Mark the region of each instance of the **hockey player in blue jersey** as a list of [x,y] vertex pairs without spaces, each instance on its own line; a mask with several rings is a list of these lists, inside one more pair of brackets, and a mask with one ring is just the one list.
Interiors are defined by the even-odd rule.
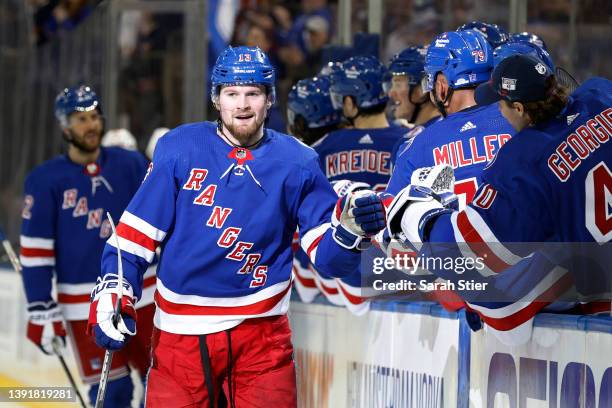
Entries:
[[[568,281],[575,284],[578,293],[588,300],[601,299],[609,310],[609,274],[610,256],[609,243],[612,238],[612,226],[609,215],[612,180],[612,97],[612,85],[609,80],[598,78],[589,79],[568,98],[566,89],[559,85],[552,72],[543,61],[531,55],[514,55],[503,60],[496,68],[489,83],[481,85],[476,91],[476,100],[483,104],[497,102],[504,116],[518,132],[499,152],[482,174],[482,183],[473,202],[464,211],[454,211],[440,202],[440,195],[422,187],[408,186],[398,193],[390,208],[388,222],[390,233],[420,248],[427,257],[443,249],[435,243],[457,243],[444,248],[444,256],[484,259],[485,266],[496,273],[506,272],[535,250],[547,255],[559,268],[544,276],[537,269],[523,277],[532,288],[532,299],[539,299],[540,307],[555,300],[555,295],[563,292]],[[577,252],[575,247],[548,243],[598,242],[588,248],[587,253]]]
[[189,406],[213,406],[222,391],[233,407],[297,406],[295,374],[287,312],[291,287],[292,237],[298,226],[301,246],[318,269],[339,276],[353,272],[360,262],[358,247],[363,237],[376,233],[385,224],[382,204],[373,192],[362,192],[339,200],[320,169],[317,153],[294,138],[262,127],[274,99],[274,71],[265,54],[257,48],[229,47],[219,57],[212,71],[212,100],[220,115],[217,123],[203,122],[180,126],[161,137],[154,154],[152,169],[122,216],[117,227],[123,262],[124,277],[121,319],[116,326],[112,321],[117,281],[117,250],[114,238],[109,239],[103,255],[101,280],[92,294],[90,329],[102,347],[119,350],[133,333],[134,321],[133,303],[140,297],[143,274],[157,247],[163,246],[157,277],[155,327],[153,337],[152,365],[148,378],[146,401],[148,407]]
[[297,137],[305,143],[310,146],[331,131],[337,130],[340,126],[341,122],[341,111],[333,107],[331,101],[329,91],[330,85],[329,76],[322,76],[300,80],[293,86],[288,95],[287,104],[288,129],[289,133]]
[[394,114],[397,121],[402,121],[411,130],[398,141],[392,149],[391,162],[393,167],[398,152],[404,148],[408,140],[420,133],[423,129],[440,118],[440,113],[431,100],[428,92],[424,92],[420,82],[425,76],[424,66],[426,51],[426,46],[412,46],[395,55],[389,63],[389,71],[392,76],[389,96],[394,104]]
[[390,126],[385,114],[385,110],[388,99],[388,86],[389,76],[387,68],[375,57],[353,57],[342,63],[342,69],[331,75],[330,94],[334,108],[341,110],[344,117],[353,127],[349,129],[341,129],[330,133],[312,146],[320,156],[324,172],[330,181],[345,179],[369,183],[376,190],[384,190],[390,175],[390,162],[391,152],[396,142],[409,131],[404,127]]
[[403,120],[411,125],[422,125],[441,115],[431,101],[427,92],[423,92],[421,85],[421,80],[425,75],[424,66],[427,49],[423,46],[412,46],[405,49],[391,58],[388,68],[392,76],[389,92],[389,96],[393,103],[394,107],[394,115],[397,120]]
[[[28,306],[29,323],[27,337],[48,354],[58,352],[52,346],[55,337],[60,337],[63,341],[54,343],[62,346],[67,331],[83,383],[90,384],[90,400],[95,401],[104,353],[85,332],[89,311],[89,292],[100,272],[99,258],[111,231],[106,212],[119,217],[140,184],[146,172],[147,161],[141,154],[118,148],[101,147],[103,120],[100,102],[94,91],[86,85],[63,90],[55,100],[55,114],[69,147],[67,153],[37,166],[27,177],[24,189],[25,194],[20,242],[24,284]],[[129,374],[128,362],[138,370],[143,380],[149,365],[149,354],[152,325],[145,320],[139,326],[139,334],[125,351],[118,354],[113,361],[108,384],[107,406],[127,407],[131,404],[133,386]],[[144,288],[139,312],[144,316],[153,316],[154,268],[144,276]],[[57,299],[52,296],[52,277],[56,277]]]
[[425,63],[427,78],[426,90],[430,92],[432,99],[443,116],[443,120],[433,123],[413,138],[397,157],[396,164],[387,191],[393,195],[410,183],[411,175],[415,169],[445,163],[453,167],[456,176],[455,191],[460,195],[463,206],[472,199],[480,181],[480,174],[487,163],[492,159],[499,148],[510,139],[514,131],[508,122],[504,119],[496,105],[477,106],[474,97],[474,89],[478,84],[488,81],[493,67],[492,49],[480,34],[471,30],[444,33],[436,37],[428,48]]

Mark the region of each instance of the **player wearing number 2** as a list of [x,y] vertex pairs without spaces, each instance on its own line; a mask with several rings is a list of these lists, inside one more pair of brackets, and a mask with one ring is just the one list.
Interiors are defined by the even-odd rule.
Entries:
[[217,123],[205,122],[183,125],[167,133],[156,146],[151,171],[123,214],[117,227],[125,274],[122,319],[116,326],[111,320],[117,283],[117,253],[114,236],[108,240],[102,260],[102,279],[93,293],[90,326],[100,346],[110,349],[121,348],[133,331],[135,317],[132,304],[140,295],[143,273],[159,245],[163,246],[158,273],[151,368],[148,378],[146,401],[148,407],[216,407],[215,401],[223,392],[232,407],[293,407],[297,406],[295,372],[287,312],[291,292],[292,240],[294,232],[299,228],[301,246],[317,268],[336,277],[346,275],[357,269],[361,256],[356,249],[362,237],[376,233],[384,227],[384,210],[379,198],[372,192],[360,192],[339,200],[320,168],[317,153],[294,138],[262,127],[268,110],[275,101],[274,71],[265,54],[259,48],[229,47],[219,57],[212,72],[212,100],[220,115]]
[[[46,353],[58,352],[51,347],[53,339],[68,334],[82,381],[90,386],[89,399],[95,401],[104,353],[85,333],[89,311],[89,292],[100,272],[99,258],[112,231],[104,213],[118,217],[138,188],[146,172],[148,162],[141,154],[114,147],[101,147],[104,124],[101,101],[91,87],[84,85],[63,90],[57,97],[55,103],[55,113],[68,146],[67,153],[46,162],[32,170],[25,181],[20,244],[24,286],[28,303],[28,338]],[[152,325],[145,319],[139,324],[139,334],[124,351],[116,355],[110,370],[106,402],[116,407],[126,407],[131,405],[133,387],[128,363],[138,370],[144,382],[149,365],[149,356]],[[143,316],[153,316],[154,310],[153,299],[155,272],[153,266],[144,277],[144,289],[138,312]],[[52,284],[55,276],[57,295],[53,295]]]
[[409,184],[413,171],[418,168],[441,164],[448,164],[452,166],[456,175],[455,191],[464,205],[472,199],[479,183],[482,170],[503,144],[507,142],[514,133],[513,127],[502,116],[496,105],[480,106],[474,101],[474,89],[478,84],[488,81],[493,67],[493,53],[489,44],[481,34],[473,30],[444,33],[436,37],[428,48],[425,60],[426,83],[425,88],[445,119],[432,124],[412,139],[409,147],[404,147],[396,159],[396,163],[387,191],[393,195]]

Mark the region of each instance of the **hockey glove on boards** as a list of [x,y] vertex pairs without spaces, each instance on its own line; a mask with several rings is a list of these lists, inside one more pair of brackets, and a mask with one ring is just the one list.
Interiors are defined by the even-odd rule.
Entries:
[[32,302],[28,304],[28,315],[27,338],[40,348],[46,355],[61,354],[65,346],[65,339],[66,333],[60,308],[52,299],[46,302],[40,301]]
[[423,242],[427,240],[429,222],[442,214],[451,212],[459,207],[457,197],[453,192],[454,182],[453,168],[447,165],[439,165],[434,167],[421,168],[414,171],[411,178],[411,184],[400,191],[395,197],[388,209],[387,216],[387,228],[391,237],[403,243],[409,243],[414,246],[417,251],[421,248]]
[[115,319],[115,307],[119,291],[119,284],[118,275],[109,273],[102,278],[98,278],[98,282],[91,294],[91,300],[89,318],[87,332],[90,335],[95,335],[95,341],[97,345],[103,348],[111,350],[117,350],[122,348],[132,335],[133,337],[136,333],[136,311],[134,307],[135,300],[132,287],[127,280],[123,279],[123,291],[120,306],[120,313],[117,319]]
[[375,193],[369,190],[360,190],[346,195],[338,200],[332,216],[332,224],[334,228],[333,237],[336,242],[341,246],[347,249],[353,249],[358,248],[363,239],[374,235],[385,227],[385,210],[381,198]]

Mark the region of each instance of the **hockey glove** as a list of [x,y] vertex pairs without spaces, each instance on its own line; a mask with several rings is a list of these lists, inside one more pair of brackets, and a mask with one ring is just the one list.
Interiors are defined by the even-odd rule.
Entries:
[[61,354],[65,346],[65,339],[66,333],[60,308],[53,300],[46,302],[39,301],[28,304],[28,315],[27,338],[35,344],[47,355],[57,354]]
[[457,197],[452,191],[454,183],[453,169],[449,166],[442,165],[418,169],[413,173],[410,184],[398,193],[388,209],[387,216],[387,228],[392,238],[404,243],[410,243],[418,251],[421,247],[423,242],[428,240],[429,222],[441,215],[457,209],[458,203]]
[[345,179],[341,179],[343,180],[332,181],[331,184],[338,197],[342,198],[343,197],[354,192],[362,190],[367,190],[372,189],[370,185],[364,182],[356,182]]
[[119,281],[117,274],[106,274],[103,279],[99,278],[96,286],[92,292],[89,318],[87,331],[89,335],[95,335],[95,340],[99,347],[111,350],[117,350],[122,348],[130,336],[136,335],[136,311],[134,307],[135,299],[133,293],[132,287],[124,278],[123,283],[123,292],[120,305],[120,315],[115,320],[115,306],[117,301]]
[[367,190],[361,190],[339,198],[332,217],[332,224],[334,227],[333,239],[341,246],[348,249],[353,249],[358,248],[363,238],[373,236],[385,227],[385,210],[381,198],[371,191]]

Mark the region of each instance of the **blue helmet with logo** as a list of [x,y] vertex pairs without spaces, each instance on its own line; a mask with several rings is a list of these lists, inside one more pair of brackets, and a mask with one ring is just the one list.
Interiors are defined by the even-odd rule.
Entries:
[[457,29],[457,31],[470,30],[475,30],[479,32],[484,36],[493,49],[508,41],[509,37],[508,32],[496,24],[492,24],[478,21],[473,21],[468,23],[464,24]]
[[493,67],[493,59],[491,46],[480,33],[473,30],[465,30],[463,31],[453,31],[439,34],[432,42],[428,48],[425,60],[425,71],[427,75],[427,80],[423,85],[423,91],[427,92],[432,90],[437,74],[442,72],[449,83],[450,88],[455,89],[474,86],[489,80]]
[[54,105],[54,111],[56,119],[59,121],[60,125],[64,128],[69,126],[69,117],[72,113],[90,111],[96,109],[101,113],[101,105],[98,97],[91,87],[84,85],[77,86],[79,87],[66,88],[57,95]]
[[527,42],[534,44],[541,48],[547,52],[549,51],[543,39],[535,34],[527,32],[522,32],[520,33],[514,33],[510,35],[510,41],[514,41]]
[[212,71],[211,80],[212,85],[211,96],[213,100],[216,100],[219,94],[221,86],[228,85],[264,85],[273,103],[275,99],[275,71],[267,56],[262,50],[257,47],[248,47],[244,46],[234,47],[228,46],[217,59]]
[[555,70],[555,66],[548,52],[535,44],[528,41],[510,41],[496,48],[493,52],[494,68],[504,59],[512,55],[521,54],[527,54],[535,56],[544,62],[553,73]]
[[427,52],[427,48],[423,46],[411,46],[392,57],[389,64],[389,70],[392,75],[407,75],[409,84],[413,85],[420,84],[421,79],[425,74],[424,68],[425,60],[425,56]]
[[390,77],[388,70],[377,58],[369,56],[358,56],[352,57],[342,63],[342,69],[330,76],[331,81],[330,94],[334,108],[338,109],[342,109],[344,96],[349,96],[353,97],[358,108],[365,109],[388,103],[388,98],[387,94]]
[[319,128],[334,125],[340,122],[341,118],[341,112],[333,107],[329,94],[330,82],[329,78],[325,77],[314,77],[300,80],[293,86],[288,95],[287,110],[289,126],[294,126],[295,120],[297,116],[302,116],[306,122],[309,128]]

